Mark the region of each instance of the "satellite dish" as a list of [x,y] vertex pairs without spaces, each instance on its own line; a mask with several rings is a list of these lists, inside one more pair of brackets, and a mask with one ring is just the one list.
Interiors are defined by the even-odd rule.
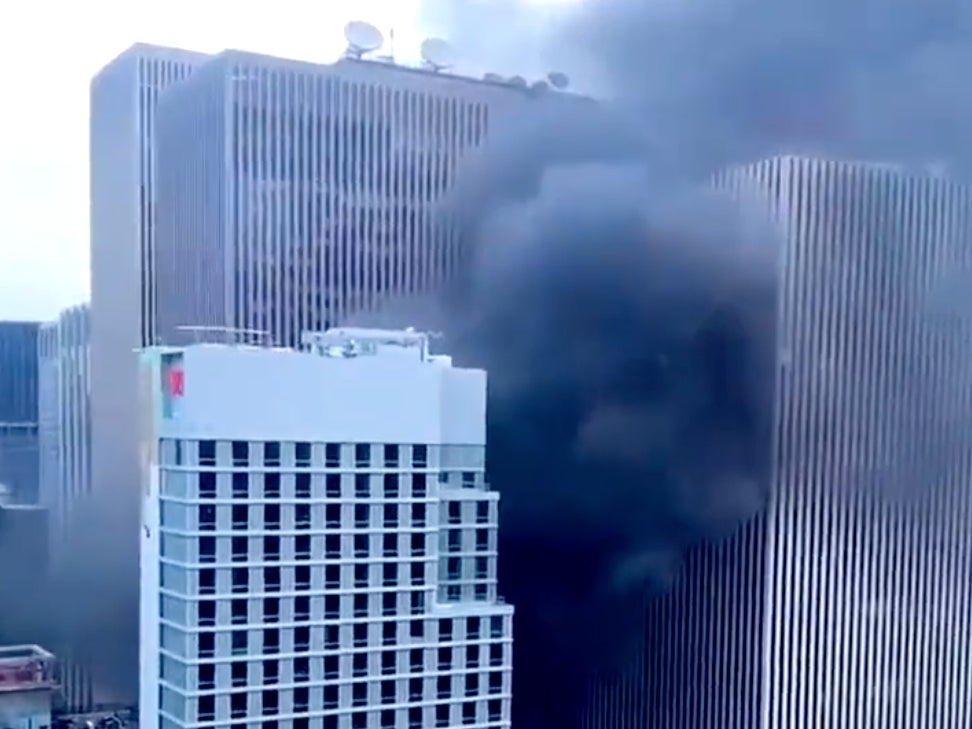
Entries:
[[568,86],[570,81],[568,76],[562,72],[554,71],[548,74],[548,81],[553,88],[560,90],[566,89]]
[[384,44],[384,38],[380,30],[374,26],[364,21],[351,21],[345,25],[344,35],[348,45],[345,55],[356,58],[361,58],[363,54],[376,50]]
[[545,92],[549,89],[549,85],[546,81],[542,80],[538,80],[531,85],[530,88],[534,93],[540,94]]
[[422,58],[426,65],[431,69],[436,72],[453,66],[455,62],[455,55],[453,50],[449,43],[444,40],[437,38],[428,38],[421,43],[420,50]]
[[527,84],[526,80],[521,76],[515,75],[506,80],[510,85],[522,88],[526,88]]
[[505,79],[499,74],[491,72],[486,72],[483,77],[483,80],[490,82],[498,83],[502,83]]

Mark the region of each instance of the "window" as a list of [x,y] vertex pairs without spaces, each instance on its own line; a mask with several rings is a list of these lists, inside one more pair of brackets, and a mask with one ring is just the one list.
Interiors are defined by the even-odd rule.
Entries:
[[425,535],[420,533],[412,534],[411,539],[411,552],[412,556],[425,556]]
[[340,567],[337,565],[327,565],[325,568],[325,588],[338,588],[340,585]]
[[274,690],[266,690],[262,692],[262,699],[263,715],[273,715],[277,713],[278,709],[278,692]]
[[232,493],[234,499],[247,499],[249,494],[248,483],[248,473],[236,472],[232,474]]
[[237,593],[245,592],[249,589],[248,568],[233,568],[232,573],[232,592]]
[[[295,712],[300,712],[307,711],[309,700],[309,691],[307,687],[304,686],[298,687],[293,690],[293,703]],[[296,719],[295,721],[295,729],[296,729]]]
[[308,627],[304,626],[294,628],[294,645],[296,651],[305,651],[309,650],[310,644],[310,631]]
[[455,529],[453,530],[448,530],[447,534],[448,538],[448,551],[453,552],[457,552],[461,551],[461,531]]
[[363,647],[367,645],[368,639],[368,625],[365,623],[358,623],[353,625],[353,641],[355,647]]
[[278,529],[280,526],[280,508],[278,504],[266,504],[264,507],[264,524],[267,529]]
[[490,666],[499,666],[503,664],[504,655],[503,654],[503,644],[492,644],[489,651],[490,655]]
[[309,681],[310,676],[309,659],[306,657],[299,657],[294,659],[293,665],[294,669],[294,678],[295,682],[305,682]]
[[216,466],[216,446],[215,441],[206,440],[199,442],[198,457],[199,465],[208,466]]
[[452,667],[452,649],[449,647],[440,647],[438,651],[438,670],[450,670]]
[[424,694],[424,680],[420,678],[414,678],[409,680],[409,701],[422,701]]
[[489,693],[492,694],[501,693],[503,686],[503,676],[501,672],[491,672],[489,675]]
[[380,699],[383,704],[395,703],[396,698],[395,683],[394,681],[383,681],[381,684],[381,694]]
[[450,501],[448,504],[448,524],[457,524],[461,523],[461,503],[457,501]]
[[436,706],[436,720],[435,727],[448,727],[450,719],[449,717],[450,709],[450,704],[441,704]]
[[243,441],[232,441],[232,462],[235,467],[239,467],[248,465],[248,443]]
[[211,499],[216,498],[216,474],[213,472],[202,472],[198,474],[199,494],[199,499]]
[[263,603],[263,621],[267,623],[275,623],[279,621],[279,598],[264,598]]
[[500,721],[502,717],[502,702],[499,700],[490,700],[487,705],[488,721]]
[[368,535],[355,535],[354,540],[354,553],[355,557],[365,557],[369,556],[369,542]]
[[421,707],[410,707],[408,711],[409,729],[422,729],[422,721],[423,711]]
[[391,675],[395,673],[397,669],[396,662],[396,654],[391,651],[386,651],[381,654],[381,671],[382,675]]
[[489,532],[485,529],[476,529],[476,549],[480,551],[487,550],[489,547]]
[[235,504],[232,507],[232,525],[233,529],[240,529],[244,530],[248,528],[249,524],[248,511],[247,505]]
[[308,529],[311,525],[311,510],[309,504],[297,504],[295,507],[295,525],[297,529]]
[[339,675],[339,657],[335,655],[324,656],[324,679],[336,679]]
[[353,598],[353,613],[355,617],[366,617],[368,613],[368,596],[365,594],[356,594]]
[[426,445],[422,444],[417,444],[412,446],[412,467],[425,468],[428,464],[428,450]]
[[443,676],[439,676],[437,680],[437,698],[451,698],[451,684],[452,678],[448,675]]
[[295,580],[295,589],[300,590],[306,590],[310,589],[311,579],[311,571],[309,566],[305,565],[299,565],[294,568]]
[[479,690],[479,674],[475,673],[467,673],[465,679],[465,696],[474,696],[478,694]]
[[235,662],[231,664],[231,682],[234,687],[245,686],[248,681],[248,676],[247,663],[243,662]]
[[410,569],[410,581],[412,586],[421,586],[425,584],[425,564],[422,562],[412,562]]
[[335,625],[325,626],[325,649],[330,650],[337,649],[339,646],[339,628]]
[[427,517],[426,504],[412,504],[412,527],[425,527],[427,524]]
[[476,519],[477,523],[484,524],[489,522],[489,502],[485,501],[481,501],[476,503]]
[[395,710],[383,710],[380,715],[380,723],[379,725],[380,729],[395,729]]
[[310,617],[310,598],[307,596],[297,596],[294,600],[294,607],[295,621],[302,622],[308,621]]
[[201,658],[211,657],[214,655],[215,647],[215,634],[211,632],[204,632],[199,634],[198,641],[198,656]]
[[272,654],[278,652],[280,647],[279,634],[279,630],[273,628],[269,628],[263,630],[263,652]]
[[465,488],[474,488],[476,483],[476,474],[473,472],[463,472],[461,477],[462,487]]
[[280,473],[269,472],[264,474],[264,495],[268,498],[279,498],[281,494],[280,487]]
[[214,569],[204,569],[199,572],[199,588],[200,594],[206,595],[215,593],[216,573]]
[[503,635],[503,616],[492,616],[490,619],[490,638],[501,638]]
[[383,644],[387,645],[396,643],[397,638],[397,627],[395,622],[385,622],[382,627],[383,637]]
[[383,543],[382,552],[385,557],[394,557],[398,556],[398,534],[384,534],[382,540],[382,545]]
[[216,512],[215,507],[207,505],[200,505],[198,511],[199,529],[202,531],[210,531],[215,530],[216,520]]
[[398,474],[385,474],[383,479],[384,493],[385,498],[390,499],[397,498],[399,495],[399,481]]
[[326,526],[332,528],[336,528],[340,527],[341,519],[341,508],[340,504],[327,504],[325,511],[325,518]]
[[264,561],[278,561],[280,558],[280,538],[272,535],[263,537],[263,543]]
[[340,466],[340,444],[332,443],[328,443],[325,447],[325,465],[332,468]]
[[419,615],[425,612],[425,592],[411,592],[411,615]]
[[340,498],[341,494],[341,479],[340,474],[330,473],[332,474],[327,474],[325,482],[326,498]]
[[311,553],[311,538],[306,535],[300,535],[295,537],[294,544],[294,548],[295,558],[299,560],[306,560],[310,559]]
[[231,605],[231,619],[233,624],[246,624],[248,621],[248,602],[244,599],[233,599]]
[[485,557],[475,557],[475,579],[483,580],[488,579],[488,559]]
[[200,664],[198,668],[199,674],[199,689],[204,690],[214,688],[215,684],[215,664]]
[[311,496],[311,478],[309,473],[297,473],[295,476],[295,497],[299,499],[309,499]]
[[298,467],[309,467],[311,464],[311,447],[310,443],[304,442],[295,443],[295,465]]
[[399,463],[399,447],[395,444],[385,444],[383,449],[384,453],[384,463],[385,467],[397,467]]
[[474,600],[480,601],[484,601],[488,599],[488,586],[482,583],[478,583],[474,585]]
[[451,585],[446,585],[446,602],[456,602],[460,601],[461,597],[461,589],[459,585]]
[[263,663],[263,681],[264,685],[269,685],[277,683],[279,676],[279,671],[278,662],[274,660],[265,660]]
[[205,600],[199,602],[197,607],[198,621],[199,625],[205,627],[214,626],[216,621],[216,605],[214,600]]
[[447,574],[446,579],[451,580],[457,580],[461,578],[461,560],[456,557],[451,557],[447,559],[446,565],[447,569],[446,570]]
[[331,559],[340,557],[341,553],[341,539],[339,535],[327,535],[325,538],[325,557]]
[[355,497],[361,499],[366,499],[370,497],[370,477],[366,474],[355,474]]
[[215,562],[216,554],[216,542],[214,537],[200,537],[198,543],[200,562],[205,563]]
[[370,445],[360,443],[355,445],[355,464],[357,468],[367,467],[370,465],[371,455]]
[[399,513],[397,504],[387,504],[384,508],[384,528],[397,528],[399,524]]
[[354,567],[354,583],[355,587],[367,587],[369,583],[369,566],[366,564],[356,564]]
[[410,621],[410,637],[420,639],[424,639],[424,621],[420,620]]
[[397,601],[395,593],[384,593],[382,596],[382,614],[385,616],[391,616],[396,614],[396,605]]
[[367,653],[355,653],[352,658],[352,675],[355,677],[361,677],[366,676],[368,672],[367,659]]
[[232,631],[231,643],[232,653],[234,655],[241,655],[247,653],[248,647],[247,632],[242,630]]
[[280,568],[276,567],[268,567],[264,569],[264,590],[270,592],[279,592],[281,583],[280,574]]
[[248,555],[248,541],[246,537],[233,537],[231,541],[232,560],[236,562],[243,562],[247,561]]
[[352,706],[363,706],[367,704],[367,683],[356,683],[352,685]]
[[340,596],[331,594],[325,596],[325,619],[335,619],[339,618],[340,612]]
[[466,621],[466,638],[472,640],[480,639],[480,626],[481,622],[479,617],[469,617]]
[[424,662],[423,651],[420,649],[414,649],[410,651],[410,668],[411,672],[422,672],[424,669]]
[[280,466],[280,442],[266,442],[264,445],[264,466],[272,467]]
[[351,729],[366,729],[367,725],[367,714],[363,713],[354,713],[351,717]]
[[333,684],[324,686],[324,696],[323,703],[325,709],[333,709],[338,707],[339,686]]
[[355,528],[368,528],[370,523],[370,509],[368,505],[364,504],[355,505]]
[[201,721],[208,721],[214,719],[215,709],[215,697],[212,695],[206,695],[198,697],[198,719]]
[[427,494],[427,479],[426,474],[413,474],[412,479],[412,494],[413,498],[425,498]]
[[476,706],[474,702],[467,702],[462,705],[462,724],[474,724],[476,720]]
[[466,667],[473,668],[479,667],[480,657],[480,645],[471,645],[466,647]]

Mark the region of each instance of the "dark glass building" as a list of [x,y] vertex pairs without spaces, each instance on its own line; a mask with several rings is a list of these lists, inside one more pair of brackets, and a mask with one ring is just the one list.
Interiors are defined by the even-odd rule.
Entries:
[[0,483],[9,489],[11,498],[20,503],[36,503],[38,496],[38,352],[37,348],[39,324],[35,322],[8,322],[0,322]]

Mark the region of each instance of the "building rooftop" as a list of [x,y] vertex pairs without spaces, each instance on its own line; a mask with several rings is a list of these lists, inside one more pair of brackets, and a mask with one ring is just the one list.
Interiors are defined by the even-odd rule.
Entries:
[[0,647],[0,693],[15,692],[56,688],[55,661],[53,654],[36,645],[17,645],[15,646]]

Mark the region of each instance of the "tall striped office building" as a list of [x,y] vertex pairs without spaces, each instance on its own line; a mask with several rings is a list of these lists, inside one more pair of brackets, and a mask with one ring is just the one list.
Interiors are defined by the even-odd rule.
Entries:
[[158,214],[157,263],[159,332],[165,343],[192,340],[180,326],[228,327],[266,332],[276,344],[295,346],[302,331],[327,329],[390,298],[431,290],[456,270],[461,253],[456,235],[437,224],[435,206],[449,186],[459,159],[482,141],[496,116],[531,99],[528,91],[513,86],[384,63],[346,59],[326,66],[229,50],[204,63],[191,78],[164,93],[158,115]]
[[772,497],[763,514],[726,542],[693,549],[672,592],[648,602],[645,653],[627,676],[596,682],[579,725],[585,729],[865,729],[947,729],[972,726],[972,675],[969,642],[972,625],[972,436],[968,416],[972,386],[972,326],[960,292],[972,259],[972,191],[949,181],[884,166],[784,156],[725,172],[716,179],[718,187],[737,193],[756,193],[769,203],[782,232],[775,421],[772,449]]

